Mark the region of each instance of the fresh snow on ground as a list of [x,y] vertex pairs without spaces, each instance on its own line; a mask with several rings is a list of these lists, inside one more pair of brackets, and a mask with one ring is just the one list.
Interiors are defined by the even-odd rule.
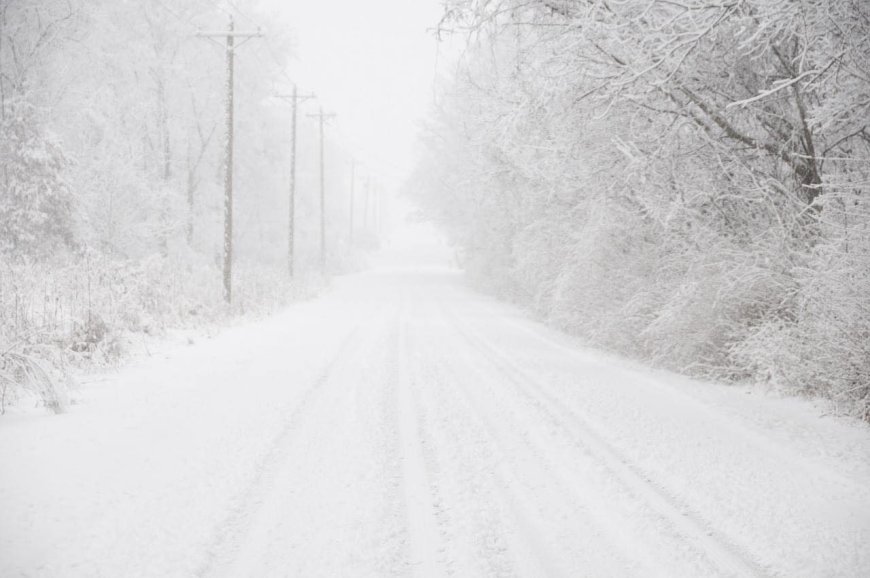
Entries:
[[446,269],[392,269],[339,278],[321,298],[297,304],[269,319],[162,351],[85,385],[76,395],[80,402],[62,416],[32,413],[0,417],[0,576],[80,577],[357,576],[865,576],[870,564],[870,432],[864,425],[823,415],[823,407],[746,388],[701,383],[578,347],[573,341],[528,319],[521,311],[465,289],[461,276]]

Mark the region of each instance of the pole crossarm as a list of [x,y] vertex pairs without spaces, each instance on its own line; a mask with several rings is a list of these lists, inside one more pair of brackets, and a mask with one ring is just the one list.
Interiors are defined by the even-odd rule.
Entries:
[[337,116],[335,113],[325,113],[322,112],[314,114],[308,114],[307,116],[311,118],[315,118],[326,121],[333,119]]
[[[259,27],[256,31],[238,31],[234,29],[232,20],[231,20],[229,29],[225,30],[204,31],[200,30],[194,36],[212,41],[217,45],[229,51],[234,51],[253,38],[264,37],[265,35]],[[216,40],[216,38],[226,39],[228,43],[226,46]],[[230,44],[229,41],[231,39],[235,40],[237,38],[241,39],[241,42]]]
[[265,35],[259,28],[256,32],[240,31],[230,31],[226,30],[222,31],[198,31],[194,36],[201,37],[218,37],[225,38],[229,36],[237,38],[242,37],[246,38],[253,37],[264,37]]
[[295,101],[299,103],[314,99],[317,97],[315,93],[301,94],[283,94],[277,93],[273,95],[276,99],[277,98],[291,102]]

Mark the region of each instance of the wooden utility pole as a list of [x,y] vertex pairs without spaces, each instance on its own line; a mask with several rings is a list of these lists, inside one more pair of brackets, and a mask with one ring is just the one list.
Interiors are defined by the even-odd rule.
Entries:
[[380,225],[381,193],[381,184],[378,182],[373,190],[373,197],[371,202],[372,218],[372,224],[373,232],[376,238],[380,236]]
[[325,202],[325,176],[324,153],[324,125],[326,120],[335,117],[335,114],[330,114],[324,113],[321,106],[319,113],[307,116],[319,119],[319,130],[320,142],[319,146],[320,160],[320,249],[321,274],[326,274],[326,234],[325,227],[326,223]]
[[295,200],[296,176],[297,124],[297,111],[298,103],[315,97],[314,93],[302,95],[298,94],[297,87],[294,83],[291,95],[276,95],[277,97],[290,101],[292,110],[291,117],[291,157],[289,195],[289,219],[288,242],[288,269],[290,278],[294,278],[295,270]]
[[375,190],[374,209],[375,232],[378,238],[380,238],[382,221],[382,187],[380,186]]
[[352,160],[351,169],[350,192],[350,207],[349,230],[349,248],[352,252],[354,244],[354,222],[355,200],[355,172],[356,162]]
[[[212,39],[217,37],[226,38],[226,82],[225,125],[226,129],[224,219],[223,274],[224,296],[227,303],[232,303],[233,228],[233,163],[234,141],[234,58],[235,50],[251,38],[264,36],[259,30],[255,32],[243,32],[235,31],[232,16],[226,31],[200,32],[196,36]],[[243,38],[242,42],[235,44],[235,38]]]
[[363,216],[363,228],[364,234],[368,234],[369,222],[369,216],[370,196],[372,185],[371,178],[366,180],[364,199]]

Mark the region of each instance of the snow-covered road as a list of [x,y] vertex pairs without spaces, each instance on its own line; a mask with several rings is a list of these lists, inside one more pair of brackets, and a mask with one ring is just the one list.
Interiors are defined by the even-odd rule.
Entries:
[[870,431],[860,425],[821,416],[818,406],[737,388],[695,382],[577,347],[571,340],[528,319],[518,310],[469,291],[456,273],[434,270],[368,273],[339,279],[324,297],[294,306],[280,315],[141,362],[82,390],[83,401],[64,416],[20,415],[0,418],[0,576],[92,577],[451,576],[867,576],[870,559]]

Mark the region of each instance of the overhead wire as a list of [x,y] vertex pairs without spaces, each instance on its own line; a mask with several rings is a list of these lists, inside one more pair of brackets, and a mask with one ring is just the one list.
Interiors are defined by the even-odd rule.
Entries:
[[[285,65],[278,56],[278,52],[269,35],[265,35],[263,45],[268,52],[270,57],[274,63],[277,71],[284,79],[292,84],[296,84],[296,81],[287,73]],[[263,29],[257,20],[246,11],[241,9],[235,0],[225,0],[227,4],[243,19],[259,30]],[[260,50],[258,49],[253,51],[259,58]],[[262,60],[259,61],[264,64]]]
[[154,2],[181,23],[196,30],[201,28],[194,23],[194,19],[196,15],[185,16],[169,6],[162,0],[154,0]]
[[244,19],[259,29],[260,27],[257,21],[245,13],[245,11],[241,10],[236,3],[232,0],[225,0],[228,5]]
[[[263,30],[258,21],[247,12],[239,7],[238,3],[232,0],[226,0],[227,8],[218,3],[195,2],[199,7],[208,10],[216,10],[229,17],[239,16],[242,20],[246,21],[258,30]],[[263,44],[268,52],[268,57],[274,62],[274,68],[283,79],[292,84],[297,82],[287,73],[285,65],[279,56],[276,48],[268,35],[263,35]],[[185,16],[168,5],[162,0],[154,0],[156,4],[179,22],[195,31],[200,31],[202,27],[194,22],[195,15]],[[272,64],[264,62],[261,49],[254,49],[253,52],[258,59],[260,63],[271,68]]]

